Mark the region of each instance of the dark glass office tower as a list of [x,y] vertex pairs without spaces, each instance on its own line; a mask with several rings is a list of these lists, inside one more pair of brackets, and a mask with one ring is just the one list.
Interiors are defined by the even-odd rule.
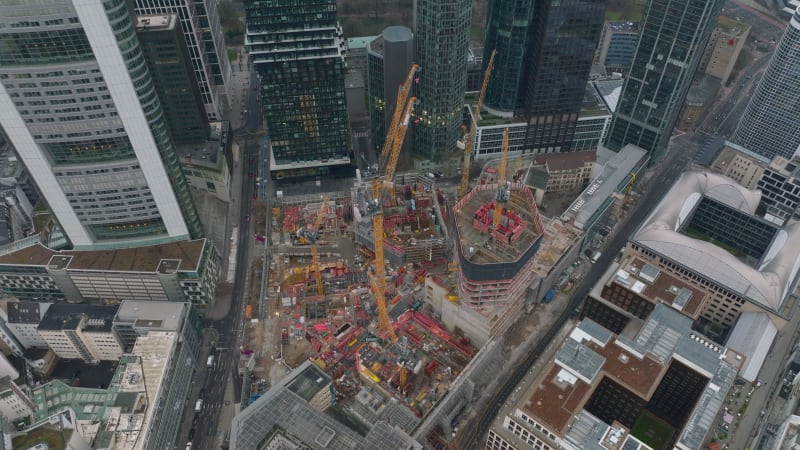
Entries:
[[176,14],[167,15],[138,16],[136,20],[136,29],[143,55],[151,75],[155,89],[161,103],[168,130],[175,145],[204,143],[209,136],[210,130],[199,88],[180,26]]
[[528,125],[525,140],[525,150],[537,153],[567,151],[571,144],[581,108],[592,63],[603,25],[606,0],[536,0],[531,23],[528,29],[528,40],[525,66],[527,70],[522,77],[519,102]]
[[648,151],[652,159],[657,160],[663,157],[673,128],[718,15],[725,0],[650,0],[641,23],[641,36],[629,75],[625,81],[606,141],[606,146],[616,152],[627,144],[634,144]]
[[511,115],[518,108],[518,94],[525,67],[524,63],[527,46],[527,40],[535,2],[531,0],[495,0],[490,3],[483,59],[484,64],[488,64],[492,51],[497,49],[492,76],[485,95],[484,106],[487,110],[497,115]]
[[[385,142],[387,127],[391,122],[396,104],[398,88],[404,82],[413,63],[414,42],[412,30],[402,26],[392,26],[384,29],[383,33],[367,45],[368,78],[368,96],[372,137],[373,144],[377,152],[381,151]],[[403,148],[410,147],[414,140],[408,134]],[[409,129],[407,133],[413,131]]]
[[150,15],[177,14],[189,53],[208,120],[212,121],[221,120],[223,111],[230,108],[228,91],[231,73],[230,63],[227,57],[224,37],[218,11],[219,0],[130,0],[136,15]]
[[484,64],[488,64],[489,57],[493,48],[498,51],[486,96],[485,107],[491,113],[507,117],[516,116],[524,118],[529,124],[526,130],[524,149],[534,152],[551,152],[568,150],[572,141],[596,48],[603,26],[605,0],[496,0],[491,3],[487,25]]
[[345,100],[344,78],[345,74],[343,51],[345,44],[336,16],[336,0],[276,0],[270,1],[246,0],[245,5],[247,20],[246,48],[260,78],[260,96],[271,139],[271,168],[276,178],[283,178],[322,175],[328,173],[331,166],[350,165],[349,130]]
[[462,136],[461,125],[463,121],[462,114],[465,93],[471,17],[471,0],[417,0],[415,4],[415,58],[421,69],[420,80],[416,90],[418,104],[415,109],[415,114],[420,120],[414,134],[414,150],[417,155],[436,161],[443,155],[455,149],[457,140]]

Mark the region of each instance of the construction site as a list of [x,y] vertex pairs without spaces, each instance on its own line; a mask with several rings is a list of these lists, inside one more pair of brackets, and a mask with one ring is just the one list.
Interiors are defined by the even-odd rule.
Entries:
[[[447,268],[447,232],[444,226],[435,188],[415,175],[405,175],[406,183],[398,183],[382,194],[384,246],[384,296],[379,300],[376,294],[377,275],[371,217],[356,202],[362,201],[371,189],[369,182],[357,183],[350,196],[332,193],[321,198],[285,199],[273,211],[273,235],[279,234],[281,243],[272,247],[267,309],[280,325],[269,331],[264,324],[252,320],[255,304],[248,304],[245,316],[250,320],[244,342],[263,343],[267,333],[280,344],[277,353],[270,355],[268,349],[243,349],[242,370],[246,367],[254,379],[268,378],[270,366],[276,362],[292,369],[309,359],[333,377],[338,405],[347,406],[366,387],[380,403],[395,399],[417,419],[426,415],[478,351],[467,338],[450,333],[423,308],[422,286],[429,273],[445,273]],[[384,310],[390,326],[380,326]]]
[[485,168],[475,187],[469,189],[470,152],[475,126],[464,134],[463,178],[455,189],[440,188],[431,174],[394,173],[407,128],[413,125],[414,98],[407,92],[417,70],[414,66],[400,90],[380,162],[381,175],[367,179],[358,174],[350,191],[276,198],[270,212],[271,236],[255,236],[260,242],[271,241],[267,279],[262,283],[253,266],[246,309],[239,369],[245,376],[244,396],[250,403],[267,390],[268,382],[309,360],[331,376],[336,405],[369,423],[382,419],[411,433],[435,428],[449,435],[476,388],[495,376],[492,345],[478,353],[491,338],[503,332],[553,284],[572,249],[577,252],[580,233],[557,219],[542,221],[531,188],[517,180],[526,178],[519,160],[509,163],[507,134],[502,159]]
[[[444,197],[429,177],[413,173],[394,175],[397,160],[415,101],[405,90],[397,101],[398,105],[382,159],[383,175],[368,180],[356,179],[351,192],[332,192],[325,195],[278,198],[271,211],[272,240],[268,282],[262,305],[251,299],[245,310],[245,339],[253,348],[243,348],[240,369],[251,380],[269,379],[275,365],[293,369],[309,359],[332,377],[338,407],[346,408],[368,421],[371,414],[390,409],[393,422],[412,430],[445,394],[478,351],[466,336],[450,333],[424,308],[422,286],[429,273],[446,273],[452,247],[442,213]],[[253,311],[263,306],[271,320],[258,322]],[[263,382],[258,381],[250,391],[250,402],[263,391]],[[406,87],[416,69],[412,67]],[[250,292],[256,293],[254,282]]]

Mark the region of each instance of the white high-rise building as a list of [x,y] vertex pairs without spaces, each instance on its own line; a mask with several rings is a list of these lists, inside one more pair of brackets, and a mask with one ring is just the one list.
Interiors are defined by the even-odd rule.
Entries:
[[800,134],[797,129],[800,122],[800,84],[797,79],[800,74],[800,2],[792,2],[796,9],[740,121],[731,140],[749,150],[768,157],[780,156],[790,159],[800,151]]
[[167,130],[162,109],[145,62],[125,0],[39,0],[35,2],[1,2],[0,10],[0,125],[19,155],[71,243],[77,250],[142,245],[199,237],[202,229],[174,148]]

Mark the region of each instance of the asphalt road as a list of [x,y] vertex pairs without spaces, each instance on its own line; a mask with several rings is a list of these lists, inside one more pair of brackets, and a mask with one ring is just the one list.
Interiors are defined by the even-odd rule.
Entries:
[[460,440],[459,448],[477,449],[484,444],[485,435],[501,408],[518,384],[544,351],[560,328],[564,326],[571,315],[579,308],[593,286],[605,272],[629,237],[657,204],[680,175],[686,164],[699,147],[702,138],[693,134],[686,134],[672,139],[671,148],[664,161],[649,169],[656,174],[649,181],[647,186],[638,185],[634,188],[642,194],[638,203],[618,224],[612,239],[607,242],[601,256],[573,292],[569,300],[569,304],[562,314],[545,333],[536,346],[531,349],[521,364],[502,382],[500,390],[488,403],[488,407],[476,419],[473,426],[463,428],[472,431]]
[[722,97],[715,106],[716,111],[707,115],[706,119],[699,128],[711,134],[726,137],[731,137],[742,116],[773,53],[775,49],[770,49],[768,53],[760,58],[739,75],[738,80],[734,80],[735,85],[728,94]]
[[234,377],[234,394],[240,393],[237,366],[239,351],[238,332],[241,326],[243,315],[242,301],[245,291],[245,280],[250,258],[250,245],[253,233],[252,227],[253,221],[248,221],[245,217],[251,214],[252,197],[254,190],[254,178],[248,177],[246,173],[253,168],[248,162],[250,158],[259,159],[259,145],[255,139],[245,138],[245,144],[239,168],[243,173],[240,196],[243,206],[240,211],[239,223],[240,229],[238,236],[237,266],[231,296],[231,304],[227,315],[220,320],[207,322],[203,325],[216,329],[217,336],[214,354],[214,366],[206,371],[204,404],[198,420],[193,449],[218,449],[218,428],[221,409],[230,405],[224,405],[225,389],[228,383],[228,377]]
[[259,80],[256,74],[255,70],[250,70],[250,90],[248,93],[246,101],[244,104],[245,122],[244,128],[246,132],[252,134],[257,132],[262,121],[260,97],[259,95],[260,85]]

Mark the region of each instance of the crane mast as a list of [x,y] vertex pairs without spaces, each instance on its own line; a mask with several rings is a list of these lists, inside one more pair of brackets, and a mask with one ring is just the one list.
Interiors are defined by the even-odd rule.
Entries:
[[506,174],[507,170],[509,145],[508,141],[509,137],[509,129],[505,128],[502,146],[502,155],[498,169],[497,190],[493,222],[495,229],[499,225],[501,218],[503,206],[508,199],[510,193],[506,185]]
[[466,135],[462,170],[461,174],[462,178],[457,190],[459,198],[463,196],[467,193],[469,186],[469,172],[471,161],[471,155],[474,144],[474,138],[476,133],[478,118],[481,112],[484,99],[491,73],[493,69],[493,64],[497,52],[496,49],[492,51],[489,62],[485,71],[482,84],[473,118],[470,129]]
[[329,197],[326,195],[322,197],[322,201],[315,217],[313,227],[309,226],[309,228],[304,235],[311,245],[310,252],[311,250],[312,263],[305,268],[307,280],[313,272],[315,278],[317,294],[321,296],[325,294],[322,281],[322,275],[317,244],[320,234],[320,229]]
[[373,180],[371,186],[373,205],[368,205],[367,212],[372,212],[373,238],[375,260],[374,264],[375,272],[374,276],[370,276],[373,285],[378,314],[378,329],[389,336],[392,340],[396,340],[396,335],[391,323],[388,312],[385,295],[386,289],[386,275],[384,258],[384,237],[382,199],[384,188],[390,189],[401,149],[403,145],[416,98],[411,96],[406,101],[401,115],[396,117],[389,130],[394,130],[392,134],[387,136],[384,148],[391,146],[386,152],[388,156],[384,176]]
[[400,123],[402,114],[409,94],[411,84],[415,77],[416,73],[419,68],[418,64],[412,64],[412,65],[403,83],[399,86],[392,118],[389,129],[386,134],[386,140],[382,149],[381,158],[385,159],[392,147],[392,143],[390,140],[395,138],[397,134],[397,128]]
[[[316,288],[319,296],[324,295],[321,270],[317,245],[315,240],[312,244],[311,248],[312,262],[311,268],[315,274]],[[314,229],[318,240],[319,232],[327,203],[329,199],[329,196],[324,196],[315,220]]]

